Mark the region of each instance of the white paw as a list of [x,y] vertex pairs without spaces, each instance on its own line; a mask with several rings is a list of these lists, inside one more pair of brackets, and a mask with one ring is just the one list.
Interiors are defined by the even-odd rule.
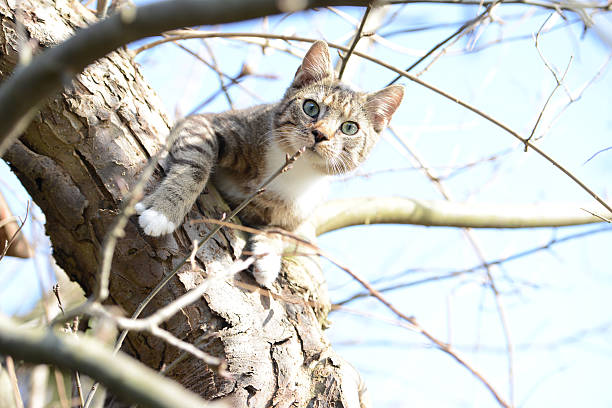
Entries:
[[147,209],[141,213],[139,220],[139,224],[146,234],[152,236],[158,236],[170,233],[176,229],[177,225],[174,223],[168,220],[166,216],[152,209]]
[[269,289],[277,278],[281,267],[281,257],[279,254],[272,252],[270,247],[261,243],[257,243],[253,249],[253,254],[258,257],[253,264],[253,274],[255,279],[261,286]]
[[145,205],[141,202],[139,202],[135,204],[134,208],[137,214],[142,214],[146,209]]

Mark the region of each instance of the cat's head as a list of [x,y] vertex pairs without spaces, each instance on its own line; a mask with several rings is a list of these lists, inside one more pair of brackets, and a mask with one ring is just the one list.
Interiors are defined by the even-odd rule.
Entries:
[[327,44],[322,41],[316,41],[309,49],[296,73],[293,81],[279,105],[274,117],[275,133],[279,144],[287,153],[292,154],[300,148],[307,146],[305,158],[322,171],[328,174],[346,173],[354,169],[364,161],[400,104],[404,94],[404,88],[400,85],[394,85],[373,93],[357,92],[336,79]]

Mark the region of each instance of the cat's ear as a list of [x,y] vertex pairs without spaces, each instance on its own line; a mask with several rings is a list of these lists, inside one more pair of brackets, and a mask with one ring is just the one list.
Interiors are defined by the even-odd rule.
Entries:
[[303,60],[301,65],[296,72],[292,87],[296,88],[300,88],[313,82],[322,80],[328,78],[333,78],[334,74],[334,70],[332,65],[328,47],[324,41],[316,41],[307,52]]
[[376,132],[381,132],[388,124],[392,116],[399,106],[400,105],[404,95],[404,87],[401,85],[393,85],[368,95],[367,98],[366,108]]

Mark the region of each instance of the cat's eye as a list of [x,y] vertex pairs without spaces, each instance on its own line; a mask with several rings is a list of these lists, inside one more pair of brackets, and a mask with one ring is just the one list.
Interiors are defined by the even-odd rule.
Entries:
[[348,135],[352,135],[356,134],[359,129],[359,127],[357,123],[350,121],[348,121],[341,124],[341,130],[344,134]]
[[309,99],[304,102],[303,107],[304,112],[309,116],[315,118],[317,117],[320,111],[319,105],[314,101]]

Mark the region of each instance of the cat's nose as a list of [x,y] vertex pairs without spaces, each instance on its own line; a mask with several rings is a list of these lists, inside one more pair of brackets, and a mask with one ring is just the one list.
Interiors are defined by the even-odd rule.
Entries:
[[329,138],[322,132],[317,129],[312,129],[312,133],[314,137],[315,141],[315,144],[324,141],[329,140]]

